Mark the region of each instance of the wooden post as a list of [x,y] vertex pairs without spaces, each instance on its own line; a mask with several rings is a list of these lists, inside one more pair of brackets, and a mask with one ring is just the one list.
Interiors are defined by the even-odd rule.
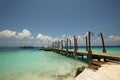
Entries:
[[68,39],[67,37],[66,46],[66,54],[68,57]]
[[[65,41],[64,40],[65,44],[65,49],[67,48],[66,45],[67,47],[67,42]],[[65,53],[66,55],[66,52]]]
[[88,32],[88,38],[89,48],[89,52],[91,49],[91,35],[90,37],[91,33],[92,32]]
[[88,42],[89,44],[88,49],[89,47],[88,52],[88,59],[90,65],[92,61],[92,56],[91,43],[91,36],[90,38],[91,32],[89,30],[88,35]]
[[59,50],[59,44],[57,40],[57,54]]
[[58,51],[60,54],[60,41],[58,41]]
[[102,33],[100,33],[102,41],[103,52],[106,53],[106,50],[104,40]]
[[56,47],[55,52],[57,52],[57,40],[56,43]]
[[56,52],[56,40],[55,43],[55,47],[54,51]]
[[59,40],[58,42],[58,51],[60,47],[60,45]]
[[69,45],[71,50],[71,40],[69,40]]
[[[102,33],[100,33],[100,34],[102,41],[103,53],[106,53],[106,50],[104,40]],[[105,57],[104,60],[105,61],[106,61]]]
[[78,48],[76,36],[74,36],[74,47],[75,49],[74,50],[76,58],[76,60],[78,56],[77,53]]
[[54,52],[54,42],[52,42],[52,49]]
[[88,51],[88,43],[87,36],[85,37],[86,41],[86,51]]
[[57,52],[57,41],[55,41],[56,45],[55,52]]
[[63,50],[63,40],[61,40],[61,50]]
[[64,41],[65,43],[65,50],[66,48],[66,41]]

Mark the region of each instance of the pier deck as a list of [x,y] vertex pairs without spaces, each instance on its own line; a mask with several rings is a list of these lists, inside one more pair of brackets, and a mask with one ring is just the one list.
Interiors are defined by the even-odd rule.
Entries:
[[[92,59],[107,59],[111,60],[120,61],[120,54],[114,54],[104,53],[96,52],[92,52],[91,57],[92,55]],[[51,51],[59,52],[64,53],[69,56],[69,54],[74,54],[71,56],[74,56],[78,58],[79,56],[83,56],[81,57],[86,56],[88,57],[89,56],[89,52],[87,51],[81,51],[77,50],[76,53],[74,50],[70,50],[62,49],[63,50],[59,49],[51,49]]]

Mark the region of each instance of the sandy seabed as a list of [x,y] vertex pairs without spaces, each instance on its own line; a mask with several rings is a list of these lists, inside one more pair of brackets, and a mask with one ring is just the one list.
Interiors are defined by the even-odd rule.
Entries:
[[93,70],[87,68],[80,74],[74,79],[77,80],[120,80],[120,65],[118,64],[114,64],[110,65],[107,64],[103,65],[102,64],[102,68],[101,66],[97,71],[93,71]]

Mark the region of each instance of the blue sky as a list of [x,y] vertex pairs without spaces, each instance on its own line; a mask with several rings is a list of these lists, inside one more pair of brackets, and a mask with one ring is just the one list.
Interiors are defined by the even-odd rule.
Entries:
[[[103,32],[106,41],[106,45],[120,45],[120,0],[0,0],[0,44],[1,46],[5,46],[10,45],[8,46],[35,45],[33,46],[44,45],[40,43],[45,43],[46,39],[55,40],[62,37],[64,35],[68,36],[72,36],[76,35],[81,37],[81,38],[85,35],[87,31],[93,31],[95,35],[93,40],[92,40],[94,44],[96,44],[100,42],[98,37],[96,36],[99,32]],[[8,35],[8,33],[10,34],[12,35]],[[98,40],[98,42],[94,41]],[[45,38],[45,40],[42,39]]]

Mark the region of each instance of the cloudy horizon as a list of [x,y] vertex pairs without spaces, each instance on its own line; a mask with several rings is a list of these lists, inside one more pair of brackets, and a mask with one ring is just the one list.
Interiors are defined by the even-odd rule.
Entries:
[[[18,32],[10,30],[7,29],[7,30],[0,31],[0,44],[1,44],[0,46],[22,46],[26,45],[35,46],[47,46],[45,45],[50,46],[52,45],[52,42],[57,41],[66,40],[67,38],[71,40],[72,42],[72,46],[74,42],[73,40],[73,37],[74,35],[67,35],[65,34],[61,35],[61,37],[54,37],[46,35],[40,33],[35,36],[32,35],[32,32],[27,29],[24,29],[20,32]],[[117,35],[110,35],[104,38],[104,39],[107,46],[109,46],[120,45],[120,37]],[[101,44],[101,38],[99,37],[93,37],[96,36],[96,33],[95,35],[91,37],[92,42],[91,40],[93,46],[100,46]],[[87,31],[85,34],[79,35],[75,35],[76,36],[78,37],[78,45],[81,46],[85,46],[85,40],[83,39],[86,35],[87,37]],[[6,45],[5,43],[2,45],[3,42],[6,42]]]

